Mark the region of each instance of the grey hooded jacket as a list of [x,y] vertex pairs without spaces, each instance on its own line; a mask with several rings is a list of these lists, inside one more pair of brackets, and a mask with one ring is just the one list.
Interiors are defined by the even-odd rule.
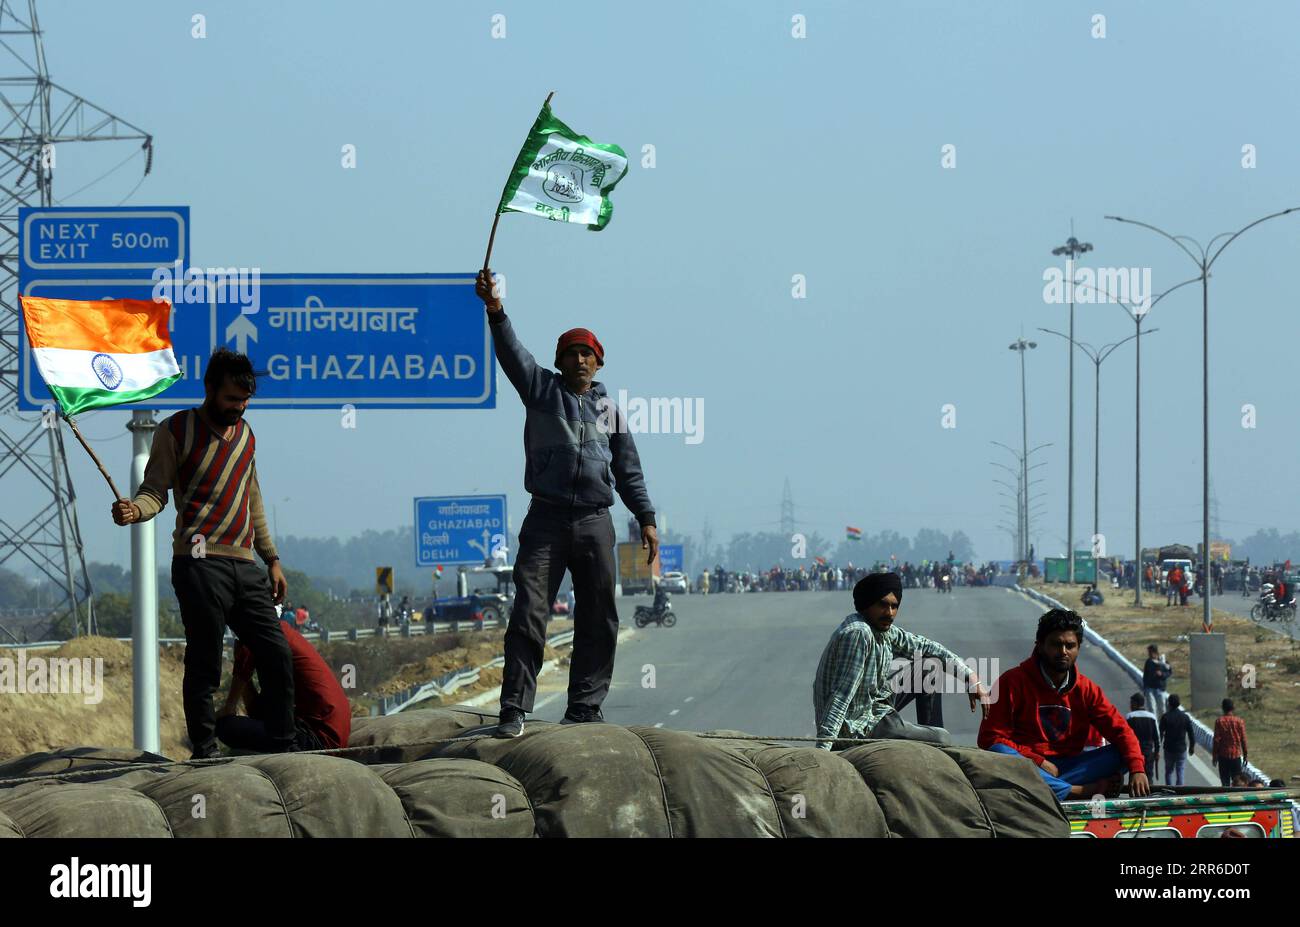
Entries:
[[527,491],[536,498],[560,505],[611,507],[616,492],[641,525],[655,525],[655,517],[632,436],[627,430],[625,418],[598,381],[580,396],[566,389],[561,373],[540,367],[529,351],[519,342],[505,313],[488,313],[497,361],[527,407],[524,440],[526,462],[524,484]]

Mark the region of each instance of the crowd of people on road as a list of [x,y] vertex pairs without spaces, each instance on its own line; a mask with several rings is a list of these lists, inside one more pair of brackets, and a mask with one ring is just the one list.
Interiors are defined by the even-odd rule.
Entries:
[[[1190,572],[1177,563],[1167,570],[1161,563],[1147,561],[1140,570],[1143,591],[1164,596],[1168,604],[1187,605],[1191,596],[1203,596],[1206,582],[1204,566],[1195,560]],[[1248,561],[1234,565],[1212,560],[1210,567],[1210,589],[1213,596],[1220,597],[1230,588],[1245,598],[1257,593],[1267,584],[1279,585],[1290,572],[1290,560],[1285,563],[1266,566],[1251,565]],[[1134,589],[1140,571],[1135,563],[1114,559],[1098,561],[1098,569],[1112,588]]]
[[975,586],[990,585],[1000,571],[997,563],[989,562],[981,566],[956,562],[951,553],[946,560],[923,560],[916,564],[906,561],[902,562],[878,563],[871,568],[857,567],[850,561],[841,567],[817,557],[811,566],[786,567],[776,564],[766,571],[728,570],[720,563],[711,570],[705,569],[696,580],[694,590],[702,594],[799,591],[848,591],[866,575],[888,572],[898,576],[903,588],[938,588],[944,576],[949,576],[953,585]]

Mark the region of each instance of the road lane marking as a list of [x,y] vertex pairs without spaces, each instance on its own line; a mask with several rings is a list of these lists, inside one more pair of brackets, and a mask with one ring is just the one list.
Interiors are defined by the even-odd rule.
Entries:
[[692,696],[690,697],[686,697],[683,701],[688,703],[692,701],[693,701],[694,697]]
[[654,728],[662,728],[663,726],[663,722],[660,722],[653,725]]
[[679,713],[680,709],[674,709],[670,711],[670,717],[673,716],[677,715]]

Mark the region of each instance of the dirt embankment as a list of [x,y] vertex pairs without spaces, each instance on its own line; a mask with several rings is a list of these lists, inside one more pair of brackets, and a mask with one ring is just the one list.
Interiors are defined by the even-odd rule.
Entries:
[[[1246,723],[1250,762],[1272,775],[1286,780],[1300,773],[1300,668],[1300,642],[1256,626],[1251,620],[1213,609],[1214,632],[1225,634],[1227,653],[1227,695],[1235,701],[1235,711]],[[1187,607],[1166,605],[1164,596],[1145,593],[1143,608],[1134,608],[1132,590],[1102,589],[1106,601],[1101,606],[1085,607],[1078,603],[1084,587],[1032,582],[1028,584],[1079,612],[1091,626],[1139,668],[1145,664],[1147,645],[1156,644],[1175,670],[1167,691],[1178,694],[1184,708],[1190,708],[1190,644],[1188,634],[1202,632],[1202,606],[1195,596]],[[1212,728],[1219,711],[1195,711],[1198,720]],[[1117,706],[1126,714],[1128,705]]]
[[[0,759],[70,746],[132,747],[133,739],[133,693],[132,646],[128,643],[101,637],[83,637],[72,640],[53,650],[27,651],[24,657],[16,650],[0,650]],[[186,738],[181,693],[184,646],[160,646],[159,679],[161,753],[173,758],[187,758],[191,752]],[[90,660],[90,673],[81,673],[88,667],[83,661],[76,675],[55,671],[62,678],[58,686],[36,667],[57,667],[55,660]],[[18,669],[25,668],[27,680],[47,689],[43,692],[16,692]],[[79,692],[52,691],[79,677]],[[96,660],[102,660],[102,678],[96,681]],[[3,677],[6,670],[12,672],[12,682]]]
[[[133,742],[133,693],[132,644],[104,637],[84,637],[69,641],[56,650],[27,651],[23,658],[16,650],[0,649],[0,759],[73,746],[130,747]],[[482,666],[503,653],[503,629],[409,638],[367,639],[324,644],[322,655],[344,685],[355,715],[367,715],[379,697],[431,681],[462,666]],[[161,753],[174,759],[187,759],[192,751],[186,733],[182,700],[184,645],[160,646],[159,680]],[[38,659],[46,666],[60,666],[54,660],[91,659],[90,670],[76,692],[17,692],[16,674],[21,666],[30,680]],[[454,703],[501,684],[501,668],[483,670],[477,684],[457,691],[446,701]],[[216,709],[224,705],[231,669],[228,652],[223,667],[223,683],[214,700]],[[552,621],[551,634],[570,629],[568,621]],[[102,684],[94,683],[95,659],[102,660]],[[547,646],[545,660],[559,656]]]

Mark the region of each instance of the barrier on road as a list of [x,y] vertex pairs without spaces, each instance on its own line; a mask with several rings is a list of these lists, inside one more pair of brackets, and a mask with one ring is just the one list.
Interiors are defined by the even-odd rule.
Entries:
[[[482,670],[504,665],[504,657],[498,657],[479,667],[459,667],[429,682],[412,686],[393,696],[380,697],[377,714],[381,716],[396,714],[411,706],[430,699],[446,696],[466,686],[476,683]],[[573,631],[565,631],[547,638],[547,646],[556,647],[570,643],[573,638]]]
[[[412,624],[403,629],[394,624],[382,634],[378,628],[353,628],[345,630],[322,629],[318,632],[300,632],[305,639],[314,643],[327,643],[332,640],[345,639],[353,642],[363,639],[375,638],[423,636],[431,634],[506,627],[506,618],[478,621],[473,620],[436,622],[432,624]],[[37,651],[61,647],[69,641],[58,640],[11,644],[0,644],[0,649]],[[186,644],[185,638],[161,638],[159,644]],[[227,646],[233,645],[234,637],[228,632],[224,641]],[[133,639],[129,637],[113,638],[124,643],[131,643]]]
[[[1091,628],[1085,618],[1084,629],[1086,639],[1098,646],[1116,663],[1132,677],[1138,686],[1142,686],[1143,676],[1142,671],[1114,647],[1107,639]],[[1213,731],[1188,711],[1196,741],[1208,753],[1212,753]],[[1033,589],[1022,587],[1017,584],[1013,588],[1017,591],[1051,608],[1068,609],[1068,607],[1055,599]],[[1271,777],[1252,764],[1246,763],[1243,770],[1246,774],[1256,778],[1262,778],[1266,782],[1271,781]]]

